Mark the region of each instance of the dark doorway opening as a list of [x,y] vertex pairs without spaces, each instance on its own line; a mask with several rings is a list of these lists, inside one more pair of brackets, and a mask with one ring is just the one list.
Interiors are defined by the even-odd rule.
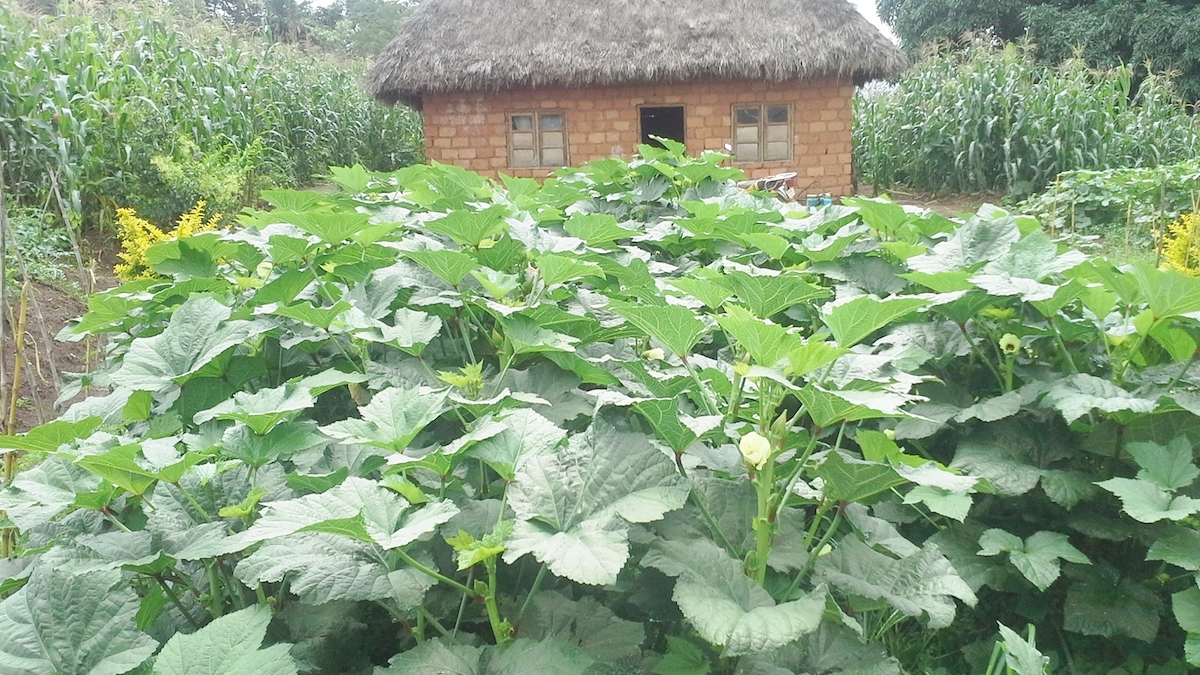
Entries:
[[663,107],[640,107],[640,118],[641,143],[662,147],[661,143],[650,137],[654,136],[670,139],[681,143],[685,142],[684,106],[665,106]]

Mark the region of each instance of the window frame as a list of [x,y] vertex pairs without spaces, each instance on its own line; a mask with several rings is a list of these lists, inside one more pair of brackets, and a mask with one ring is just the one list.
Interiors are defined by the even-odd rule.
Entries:
[[[732,129],[731,136],[733,152],[733,164],[749,164],[791,161],[795,159],[794,104],[786,102],[747,102],[745,103],[734,103],[731,107],[731,115]],[[739,159],[738,154],[738,130],[742,128],[755,128],[757,132],[759,150],[756,159]],[[768,128],[786,126],[787,148],[787,156],[767,158]],[[759,119],[757,124],[738,124],[738,111],[757,109]],[[770,123],[768,117],[770,108],[781,108],[787,109],[787,123]]]
[[642,111],[645,109],[656,109],[677,108],[681,110],[683,118],[682,122],[683,140],[677,141],[687,146],[686,142],[688,129],[688,107],[683,103],[643,103],[637,105],[638,122],[637,133],[638,143],[642,144]]
[[[506,112],[507,169],[528,169],[559,168],[570,166],[567,116],[564,110],[558,109],[526,109]],[[530,117],[533,121],[533,127],[531,131],[533,138],[533,150],[535,157],[535,163],[531,165],[518,165],[514,163],[514,151],[522,148],[514,148],[514,133],[518,133],[513,127],[513,120],[517,117]],[[562,144],[563,164],[546,164],[544,160],[544,148],[543,133],[547,133],[542,127],[542,116],[559,116],[562,120],[562,128],[549,131],[562,133]]]

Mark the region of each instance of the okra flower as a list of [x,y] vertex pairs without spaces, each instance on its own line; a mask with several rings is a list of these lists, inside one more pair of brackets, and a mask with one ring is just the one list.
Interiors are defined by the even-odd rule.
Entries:
[[1002,352],[1007,355],[1015,355],[1019,350],[1021,346],[1021,339],[1012,333],[1006,333],[999,339],[999,346]]
[[769,440],[755,431],[752,431],[741,438],[738,446],[748,466],[752,466],[757,470],[761,470],[771,456],[772,450]]
[[641,355],[648,360],[663,360],[665,357],[665,351],[661,348],[654,348],[646,350]]

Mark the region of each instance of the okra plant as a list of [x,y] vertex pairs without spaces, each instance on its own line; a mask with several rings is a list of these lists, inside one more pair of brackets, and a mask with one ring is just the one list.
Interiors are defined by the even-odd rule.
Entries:
[[146,256],[156,276],[100,293],[62,338],[106,337],[108,366],[77,381],[108,391],[68,407],[61,419],[0,444],[25,455],[23,472],[0,492],[6,527],[19,531],[20,556],[0,564],[0,673],[765,673],[1038,672],[1067,663],[1081,672],[1132,658],[1180,668],[1200,638],[1195,480],[1199,280],[1145,266],[1121,268],[1055,243],[1035,220],[988,207],[963,222],[869,198],[812,210],[733,188],[738,173],[713,154],[688,159],[674,146],[560,171],[542,183],[509,177],[498,182],[437,163],[378,175],[356,167],[332,170],[339,193],[267,191],[268,210],[244,212],[239,227],[158,243]]

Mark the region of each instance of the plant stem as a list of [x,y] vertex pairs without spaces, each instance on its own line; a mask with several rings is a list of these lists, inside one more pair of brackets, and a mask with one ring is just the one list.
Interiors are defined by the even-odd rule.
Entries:
[[530,589],[516,616],[516,624],[520,624],[526,612],[531,605],[534,598],[540,589],[547,571],[547,567],[544,562],[540,568]]
[[1062,352],[1069,370],[1073,374],[1078,374],[1078,370],[1070,353],[1067,348],[1063,339],[1061,333],[1053,323],[1053,317],[1049,321],[1052,330],[1053,330],[1057,344]]
[[985,364],[995,377],[999,386],[1003,388],[1005,384],[1004,380],[992,362],[981,353],[974,341],[967,332],[964,324],[957,324],[960,330],[967,342],[971,350],[980,361]]
[[116,518],[112,512],[107,507],[101,510],[102,515],[110,522],[125,532],[131,532],[131,530]]
[[185,496],[191,506],[196,509],[201,516],[209,523],[213,522],[210,515],[207,512],[180,483],[176,483],[172,484]]
[[807,461],[813,452],[818,441],[818,433],[815,428],[811,433],[809,442],[802,454],[798,459],[796,466],[788,480],[785,489],[782,494],[778,508],[778,512],[780,517],[792,494],[793,489],[800,476]]
[[775,525],[772,518],[771,508],[774,466],[774,460],[768,460],[754,482],[757,493],[758,503],[757,515],[753,522],[753,527],[755,534],[755,554],[754,579],[761,586],[765,580],[767,561],[770,554]]
[[710,415],[716,415],[720,414],[718,405],[710,392],[686,356],[681,355],[680,358],[685,368],[699,389],[706,411]]
[[689,493],[689,500],[697,507],[710,530],[719,545],[736,558],[742,557],[741,552],[734,548],[720,529],[715,520],[708,509],[703,497],[699,494],[694,485],[692,489]]
[[796,591],[802,581],[812,569],[820,553],[829,542],[839,527],[842,519],[843,509],[839,506],[836,511],[834,518],[829,527],[817,545],[808,551],[808,558],[804,566],[795,578],[783,597],[788,598]]
[[496,559],[492,557],[484,561],[488,576],[487,590],[483,595],[485,605],[494,637],[498,646],[502,646],[512,639],[512,628],[510,624],[501,618],[496,599],[497,578],[496,571]]
[[1181,369],[1166,386],[1166,389],[1169,393],[1188,371],[1200,355],[1200,350],[1198,350],[1190,356]]
[[473,597],[477,597],[480,595],[475,591],[461,583],[447,577],[434,570],[427,567],[414,559],[401,549],[396,549],[395,552],[405,563],[417,570],[441,582],[451,586]]
[[[17,403],[19,396],[19,387],[21,379],[21,368],[24,351],[24,343],[29,287],[29,282],[27,281],[23,284],[20,297],[19,312],[14,333],[14,367],[7,419],[4,431],[6,435],[14,434]],[[7,282],[0,278],[0,282]]]
[[153,577],[169,599],[183,615],[190,625],[197,630],[201,629],[201,624],[196,620],[182,603],[178,595],[161,576],[155,575]]
[[422,620],[426,621],[431,625],[444,637],[451,637],[450,632],[431,614],[422,606],[418,606],[417,611],[418,620]]
[[[454,626],[451,637],[456,636],[465,613],[466,605],[468,599],[468,595],[463,595],[461,599]],[[473,583],[474,573],[474,568],[469,569],[467,583],[469,585]]]

